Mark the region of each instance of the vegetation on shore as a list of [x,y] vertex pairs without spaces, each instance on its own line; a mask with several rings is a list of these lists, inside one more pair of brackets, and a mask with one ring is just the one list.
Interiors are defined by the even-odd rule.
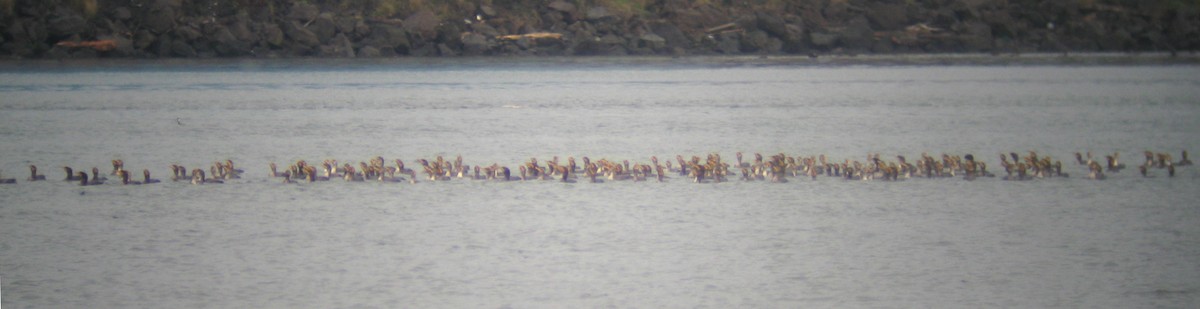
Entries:
[[161,0],[0,0],[0,55],[10,58],[124,57],[133,58],[178,57],[368,57],[494,55],[570,55],[853,54],[1083,52],[1190,52],[1200,47],[1200,0],[988,0],[817,0],[795,1],[773,0],[445,0],[227,0],[205,1]]

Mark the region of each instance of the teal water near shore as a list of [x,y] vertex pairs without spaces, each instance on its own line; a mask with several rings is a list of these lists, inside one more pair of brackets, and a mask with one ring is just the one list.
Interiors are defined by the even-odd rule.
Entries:
[[[588,58],[436,60],[353,62],[330,60],[121,63],[125,62],[5,64],[0,81],[0,170],[19,183],[0,187],[0,270],[4,307],[839,307],[1186,307],[1197,302],[1200,282],[1197,169],[1181,166],[1174,178],[1155,168],[1146,179],[1135,172],[1143,150],[1175,154],[1200,147],[1200,66],[1157,58],[1085,57],[1070,61],[1046,55],[1005,62],[960,57],[771,59]],[[885,158],[973,154],[1000,173],[997,154],[1034,151],[1061,160],[1072,178],[1020,181],[911,178],[899,182],[792,179],[790,183],[742,182],[695,184],[677,176],[666,182],[559,183],[551,181],[497,182],[460,179],[412,184],[325,182],[284,185],[267,176],[267,164],[334,159],[353,164],[379,155],[388,160],[463,156],[465,164],[516,166],[530,158],[579,157],[648,163],[650,159],[718,153],[731,162],[736,152],[862,160],[871,152]],[[112,184],[83,187],[62,181],[60,166],[107,170],[111,159],[122,159],[130,170],[146,169],[166,180],[171,163],[201,168],[230,158],[248,173],[223,185],[199,186],[175,182],[129,187]],[[1100,182],[1082,179],[1086,169],[1073,161],[1075,151],[1101,156],[1118,152],[1129,168]],[[37,164],[50,181],[23,182],[28,164]]]

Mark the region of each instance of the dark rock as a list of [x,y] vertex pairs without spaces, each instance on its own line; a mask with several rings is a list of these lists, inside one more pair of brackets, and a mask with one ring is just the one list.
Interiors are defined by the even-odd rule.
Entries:
[[406,31],[398,27],[386,24],[379,24],[371,27],[371,32],[368,38],[364,39],[364,43],[379,49],[383,56],[387,56],[389,50],[393,53],[408,54],[411,47],[408,39],[406,35]]
[[337,32],[337,25],[335,24],[331,14],[327,13],[321,14],[309,24],[306,28],[315,34],[319,42],[326,43],[331,42],[328,40],[332,39]]
[[15,41],[21,42],[34,41],[44,41],[44,36],[36,39],[31,35],[29,30],[25,27],[32,26],[41,25],[40,23],[36,23],[31,19],[18,19],[11,24],[4,32],[6,34]]
[[355,33],[356,27],[361,20],[361,19],[352,17],[342,16],[333,16],[332,21],[335,26],[336,32],[345,34],[352,37],[360,37],[364,36],[370,32],[366,31],[362,33]]
[[173,40],[170,46],[171,55],[179,57],[193,57],[197,56],[196,50],[184,40]]
[[152,45],[158,39],[155,35],[149,31],[145,30],[141,30],[134,34],[133,41],[133,48],[137,50],[144,50]]
[[881,30],[899,30],[909,25],[907,8],[905,3],[871,2],[867,8],[866,15],[874,29]]
[[190,41],[204,36],[205,35],[195,28],[189,25],[184,25],[176,28],[173,33],[175,37]]
[[843,47],[856,51],[864,51],[869,49],[874,43],[874,32],[870,27],[869,22],[865,17],[861,17],[852,18],[845,28],[840,34],[840,37]]
[[588,9],[585,14],[585,18],[589,21],[595,22],[616,20],[618,17],[611,13],[605,6],[593,6]]
[[128,56],[136,54],[133,45],[132,40],[123,36],[109,35],[101,35],[96,38],[102,40],[111,40],[115,43],[116,47],[112,50],[106,53],[116,56]]
[[226,27],[221,26],[213,32],[212,38],[214,51],[221,56],[238,56],[243,55],[249,52],[248,47],[245,42],[240,40]]
[[670,48],[677,48],[688,49],[692,48],[692,41],[677,27],[674,24],[663,22],[650,23],[650,31],[666,40],[666,46]]
[[67,11],[64,15],[58,15],[50,17],[47,21],[47,27],[48,33],[51,38],[64,38],[72,35],[83,34],[90,29],[85,19],[81,16],[72,12]]
[[372,33],[372,27],[367,24],[362,20],[358,20],[355,24],[354,29],[354,33],[353,31],[355,37],[366,37]]
[[736,33],[723,33],[715,36],[716,44],[716,51],[725,54],[736,54],[741,52],[740,41],[740,34]]
[[770,42],[770,36],[765,32],[760,30],[756,30],[744,34],[740,36],[739,47],[739,51],[749,53],[762,51],[767,49]]
[[482,35],[488,38],[494,38],[501,35],[499,31],[484,22],[471,23],[470,27],[471,31]]
[[536,45],[534,41],[526,37],[522,37],[512,43],[516,46],[522,50],[528,50],[532,49],[536,47]]
[[436,46],[438,54],[438,55],[447,57],[452,56],[458,56],[458,52],[454,49],[445,44],[437,44]]
[[437,36],[437,28],[440,23],[440,19],[433,13],[427,10],[421,10],[407,17],[403,23],[403,29],[411,35],[420,40],[434,40]]
[[1096,40],[1102,50],[1109,51],[1125,51],[1131,48],[1135,42],[1131,34],[1124,29],[1118,29],[1110,35],[1099,37]]
[[318,56],[327,57],[352,58],[355,57],[353,46],[348,37],[339,33],[335,37],[331,38],[329,44],[320,46],[318,49]]
[[485,17],[494,17],[498,14],[497,13],[494,8],[489,5],[483,4],[479,6],[478,14],[479,14]]
[[794,39],[794,34],[788,30],[786,22],[776,14],[768,12],[758,12],[756,15],[756,27],[764,31],[768,34],[777,38],[784,39]]
[[438,55],[438,51],[437,46],[434,46],[434,44],[420,44],[422,45],[408,50],[408,54],[414,56],[434,56]]
[[831,48],[838,43],[839,36],[837,34],[822,32],[815,32],[810,34],[810,38],[811,44],[817,47],[826,49]]
[[247,23],[243,21],[239,21],[230,25],[227,29],[236,39],[245,43],[248,45],[254,45],[262,39],[259,36],[249,30]]
[[284,34],[281,28],[277,24],[273,23],[265,23],[262,27],[261,33],[262,37],[262,41],[274,46],[278,47],[283,45],[284,41]]
[[375,58],[381,56],[380,50],[372,46],[364,46],[358,50],[357,55],[358,57],[369,58]]
[[128,20],[132,17],[132,13],[129,8],[123,6],[113,9],[112,13],[112,17],[115,19],[125,21],[123,20]]
[[662,51],[666,49],[666,39],[656,34],[652,33],[647,33],[639,38],[639,42],[638,46],[649,49],[653,51]]
[[292,41],[302,46],[309,47],[316,47],[321,43],[316,34],[300,25],[297,21],[291,21],[289,22],[283,22],[283,29],[286,36],[292,39]]
[[438,25],[437,30],[437,36],[434,41],[441,43],[446,44],[453,49],[457,49],[461,48],[461,39],[463,31],[460,23],[443,23]]
[[142,19],[145,27],[156,34],[166,33],[174,29],[175,25],[175,10],[169,6],[165,5],[151,5]]
[[556,11],[568,14],[573,14],[576,10],[576,6],[566,1],[557,0],[549,3],[547,6],[549,8]]
[[608,34],[601,37],[598,42],[603,45],[624,45],[626,41],[622,38],[616,35],[612,34]]
[[963,36],[961,41],[963,51],[968,52],[987,52],[993,49],[993,39],[991,27],[987,24],[981,21],[971,21],[963,24],[962,27]]
[[289,18],[303,22],[307,22],[316,18],[320,12],[319,8],[315,5],[303,2],[304,1],[296,1],[290,9],[287,16]]
[[782,51],[789,53],[805,53],[808,49],[805,32],[801,24],[787,24],[786,28],[789,33],[788,37],[782,39]]
[[461,40],[463,48],[463,55],[476,56],[486,54],[492,47],[487,37],[478,33],[471,32],[463,35]]

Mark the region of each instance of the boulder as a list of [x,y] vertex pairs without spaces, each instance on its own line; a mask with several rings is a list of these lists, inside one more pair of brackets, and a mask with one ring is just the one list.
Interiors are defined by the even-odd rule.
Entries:
[[786,40],[791,39],[795,36],[787,29],[787,24],[784,19],[773,13],[767,12],[756,12],[756,24],[757,28],[774,37]]
[[993,39],[991,27],[985,23],[977,20],[963,23],[962,28],[963,35],[961,44],[964,52],[987,52],[993,49]]
[[486,35],[473,32],[470,32],[463,34],[461,39],[463,54],[472,56],[483,55],[487,53],[492,47]]
[[362,41],[367,45],[377,48],[383,56],[388,56],[389,52],[405,54],[409,53],[411,46],[404,29],[387,24],[378,24],[371,27],[370,35]]
[[864,51],[870,49],[874,44],[874,32],[870,27],[869,21],[864,17],[860,16],[851,19],[844,29],[840,32],[840,41],[845,48],[857,51]]
[[158,39],[154,34],[147,30],[140,30],[134,34],[132,42],[133,42],[133,48],[137,50],[144,50],[152,45]]
[[592,6],[586,11],[585,16],[587,20],[592,22],[609,21],[618,19],[616,15],[612,14],[606,7],[602,6]]
[[370,58],[380,57],[381,53],[379,49],[372,46],[364,46],[359,49],[357,53],[357,57]]
[[306,28],[317,36],[318,41],[324,43],[328,43],[334,36],[337,32],[337,27],[330,13],[321,14],[309,24]]
[[825,49],[831,48],[838,43],[839,36],[837,34],[825,32],[815,32],[810,34],[810,41],[813,46]]
[[498,14],[497,13],[493,7],[489,5],[483,4],[482,3],[479,7],[477,14],[478,14],[484,17],[494,17]]
[[189,25],[184,25],[176,28],[173,33],[176,37],[185,40],[191,41],[204,36],[199,30]]
[[715,36],[716,42],[716,51],[725,54],[736,54],[741,52],[740,37],[739,33],[729,32],[731,33],[722,33]]
[[871,2],[867,8],[866,15],[874,29],[885,31],[899,30],[909,25],[907,4],[902,3]]
[[262,25],[262,29],[260,33],[263,41],[273,46],[278,47],[283,45],[284,41],[284,34],[281,28],[277,24],[273,23],[266,23]]
[[66,10],[61,10],[62,14],[56,14],[48,18],[47,23],[47,27],[48,33],[51,38],[64,38],[72,35],[83,34],[90,29],[86,20],[81,16],[73,12]]
[[353,46],[348,37],[343,34],[339,33],[335,37],[331,38],[329,43],[318,48],[318,56],[327,57],[352,58],[355,57]]
[[248,52],[248,47],[246,44],[251,42],[244,42],[240,40],[226,27],[221,26],[216,29],[211,37],[214,51],[220,56],[239,56]]
[[[28,26],[41,25],[40,23],[36,23],[31,19],[26,18],[24,19],[19,19],[13,22],[4,32],[6,34],[15,41],[22,42],[35,41],[35,40],[30,34]],[[42,41],[45,38],[40,38],[36,41]]]
[[426,10],[421,10],[407,17],[403,23],[403,29],[409,34],[420,40],[432,40],[436,38],[438,33],[436,28],[440,25],[440,20],[433,12]]
[[161,34],[166,33],[174,29],[175,25],[175,11],[172,7],[165,5],[150,5],[148,9],[145,11],[145,15],[142,19],[142,24],[148,29],[156,34]]
[[672,48],[677,48],[688,49],[692,47],[692,42],[678,27],[673,24],[665,22],[656,22],[650,24],[650,31],[655,34],[663,38],[667,47]]
[[282,27],[286,36],[292,39],[292,42],[307,47],[316,47],[321,43],[316,34],[302,26],[297,21],[284,21]]
[[249,30],[247,23],[242,21],[238,21],[230,25],[227,29],[233,34],[236,39],[246,43],[249,45],[253,45],[258,42],[261,38],[253,32]]
[[134,51],[132,40],[123,36],[111,35],[101,35],[96,37],[99,40],[112,40],[115,44],[115,48],[107,53],[118,56],[129,56],[135,54],[135,49]]
[[436,47],[438,54],[438,55],[446,57],[453,56],[458,56],[458,52],[457,51],[446,44],[437,44]]
[[573,14],[576,10],[576,6],[573,4],[565,1],[559,0],[555,0],[546,5],[549,8],[556,11],[568,14]]
[[287,16],[288,18],[304,22],[310,21],[316,18],[320,12],[319,8],[316,5],[310,4],[304,1],[295,1],[293,5],[290,9]]
[[132,13],[130,9],[126,7],[122,6],[116,8],[112,10],[112,18],[123,21],[128,20],[132,17]]
[[751,52],[763,54],[778,54],[782,50],[783,42],[777,38],[772,37],[765,32],[760,30],[756,30],[748,33],[744,33],[740,38],[740,49],[744,52],[749,53]]
[[666,39],[656,34],[652,33],[646,33],[639,38],[638,46],[643,48],[647,48],[654,51],[663,51],[666,47]]
[[335,26],[336,32],[341,33],[347,34],[349,36],[362,36],[370,32],[364,32],[360,34],[355,33],[356,27],[361,19],[353,17],[345,16],[333,16],[332,21]]
[[501,34],[500,32],[485,22],[476,22],[478,23],[473,23],[469,26],[471,31],[482,35],[489,38],[494,38],[500,36]]
[[194,48],[187,42],[183,40],[172,40],[170,47],[170,55],[178,57],[194,57],[198,55]]

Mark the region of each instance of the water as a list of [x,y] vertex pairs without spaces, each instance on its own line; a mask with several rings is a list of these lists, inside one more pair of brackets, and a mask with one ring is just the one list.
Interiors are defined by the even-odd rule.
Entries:
[[[8,65],[0,73],[0,169],[19,184],[0,186],[0,281],[4,307],[1118,307],[1188,307],[1197,303],[1200,283],[1199,171],[1182,166],[1174,179],[1156,168],[1144,179],[1131,168],[1098,182],[1082,179],[1085,169],[1073,163],[1073,152],[1120,153],[1125,164],[1136,166],[1144,150],[1172,153],[1200,149],[1200,66],[1131,61],[993,62],[979,59],[848,61],[725,59],[564,59],[354,62],[322,61],[56,64]],[[505,183],[464,180],[402,184],[327,182],[286,185],[266,176],[266,164],[331,159],[354,163],[379,155],[388,160],[463,156],[466,164],[516,166],[530,158],[581,157],[648,163],[650,158],[718,154],[730,161],[737,152],[863,160],[867,155],[972,154],[998,169],[997,153],[1036,151],[1061,160],[1074,178],[1013,182],[997,180],[911,179],[898,182],[791,179],[790,183],[738,182],[695,184],[678,177],[665,182],[562,183],[547,181]],[[82,187],[61,181],[61,166],[107,170],[111,159],[124,159],[129,170],[149,169],[156,178],[169,178],[170,163],[201,168],[231,158],[248,175],[225,185],[199,186],[170,182],[137,187],[113,185]],[[37,164],[51,182],[26,182],[28,164]]]

